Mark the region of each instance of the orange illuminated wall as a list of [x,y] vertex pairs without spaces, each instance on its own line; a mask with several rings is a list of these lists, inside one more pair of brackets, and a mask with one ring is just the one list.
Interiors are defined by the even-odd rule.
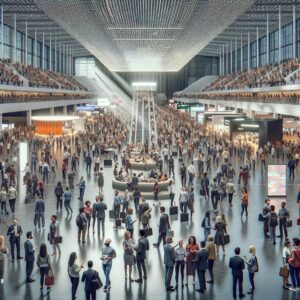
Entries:
[[62,135],[63,122],[61,121],[34,121],[35,125],[35,130],[36,134],[45,135],[51,134],[54,135]]

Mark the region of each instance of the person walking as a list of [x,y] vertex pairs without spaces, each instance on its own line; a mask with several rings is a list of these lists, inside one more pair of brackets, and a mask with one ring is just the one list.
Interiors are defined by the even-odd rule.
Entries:
[[[43,293],[43,289],[45,277],[48,276],[49,272],[52,274],[52,267],[51,263],[50,256],[47,251],[47,247],[45,243],[41,243],[39,253],[37,257],[36,263],[39,269],[40,273],[40,290],[41,294]],[[47,294],[49,294],[51,287],[52,286],[47,286]]]
[[175,184],[173,180],[172,181],[171,179],[168,187],[169,197],[170,197],[171,207],[174,205],[175,191]]
[[26,234],[27,239],[24,243],[25,254],[26,268],[26,282],[29,283],[36,281],[31,277],[31,276],[33,269],[35,258],[35,248],[34,248],[31,240],[33,239],[33,236],[31,231],[28,231]]
[[84,271],[82,275],[81,281],[84,282],[85,282],[85,294],[86,300],[96,300],[96,289],[95,289],[93,284],[93,280],[98,279],[99,282],[102,283],[100,279],[99,274],[97,271],[93,270],[93,261],[88,261],[87,266],[88,266],[88,270]]
[[244,212],[246,213],[246,217],[248,217],[248,209],[247,211],[248,205],[248,201],[249,203],[248,197],[248,193],[247,188],[243,188],[242,191],[241,205],[242,209],[241,213],[241,217],[243,217]]
[[232,179],[230,177],[228,184],[227,182],[226,186],[227,196],[228,194],[229,207],[230,207],[234,206],[232,205],[233,195],[234,195],[236,191],[235,192],[235,187]]
[[39,195],[39,199],[36,201],[35,208],[35,219],[37,226],[38,224],[38,229],[40,230],[45,228],[45,204],[41,196],[42,195]]
[[249,278],[251,286],[251,289],[246,293],[249,294],[253,294],[255,289],[254,278],[255,273],[258,272],[259,268],[258,267],[258,263],[256,255],[256,250],[255,246],[249,246],[249,252],[251,255],[251,256],[248,260],[246,256],[244,258],[245,264],[246,264],[248,268]]
[[211,226],[210,215],[210,211],[206,211],[205,217],[204,218],[201,224],[202,229],[203,227],[205,240],[206,242],[208,237],[211,233]]
[[14,248],[16,247],[17,253],[17,259],[22,259],[24,258],[20,256],[20,240],[22,233],[22,228],[19,224],[18,226],[18,222],[16,218],[14,218],[13,223],[13,224],[9,226],[7,232],[7,236],[9,236],[9,239],[11,251],[11,261],[13,264],[15,256]]
[[68,215],[73,213],[73,211],[70,205],[72,197],[72,195],[70,191],[68,186],[67,186],[65,191],[63,195],[64,199],[64,206],[66,210]]
[[188,240],[188,243],[186,247],[187,256],[186,261],[186,284],[188,287],[188,280],[189,276],[193,276],[193,285],[195,285],[195,266],[194,262],[193,262],[195,258],[197,253],[200,249],[198,244],[197,244],[195,236],[190,236]]
[[59,180],[55,188],[54,192],[56,196],[57,201],[56,202],[56,209],[58,213],[60,207],[60,211],[62,211],[62,197],[64,193],[61,182]]
[[86,235],[88,220],[84,211],[84,209],[82,206],[79,210],[79,213],[76,218],[76,224],[78,228],[78,243],[80,243],[82,239],[82,245],[86,243]]
[[132,220],[133,209],[132,208],[128,208],[128,210],[125,220],[125,224],[126,230],[130,232],[131,236],[132,237],[133,237],[134,225],[134,223],[138,220]]
[[191,161],[191,162],[187,169],[189,177],[189,185],[193,186],[193,183],[196,171],[193,161]]
[[143,281],[144,280],[142,279],[147,280],[147,272],[145,263],[146,255],[146,254],[149,249],[149,242],[145,234],[145,230],[143,229],[142,228],[139,232],[140,237],[137,244],[134,249],[136,252],[136,259],[139,278],[134,281],[141,284]]
[[173,243],[172,237],[168,236],[166,239],[166,243],[164,246],[164,255],[165,275],[165,283],[166,291],[169,292],[175,291],[174,287],[171,286],[171,282],[174,268],[176,257],[174,248],[172,245],[172,241]]
[[265,203],[264,207],[262,211],[262,215],[264,220],[263,228],[264,236],[265,238],[269,238],[269,218],[271,210],[270,205],[270,199],[265,199]]
[[112,261],[115,257],[116,259],[116,253],[115,249],[110,246],[111,242],[111,239],[107,239],[104,245],[105,245],[102,249],[102,255],[100,259],[102,260],[102,266],[105,277],[105,282],[104,291],[109,291],[109,290],[111,287],[110,274],[112,267]]
[[15,187],[11,184],[9,188],[8,193],[9,205],[12,213],[14,216],[15,210],[15,204],[17,195],[17,191]]
[[58,237],[60,234],[60,225],[58,221],[57,222],[57,217],[56,215],[52,215],[51,218],[51,222],[49,228],[48,240],[52,246],[53,250],[53,253],[50,255],[55,256],[57,253],[58,250],[59,256],[61,252],[60,247],[58,242],[57,244],[56,237]]
[[153,206],[154,204],[154,203],[158,201],[159,205],[160,204],[159,197],[159,191],[160,193],[159,188],[158,181],[159,180],[155,179],[153,189]]
[[79,283],[79,275],[80,271],[84,268],[84,264],[79,265],[76,263],[77,257],[77,256],[76,252],[72,252],[69,257],[68,266],[68,274],[71,282],[72,288],[71,287],[72,300],[76,299],[76,293]]
[[175,278],[176,284],[175,289],[177,290],[178,288],[179,272],[181,275],[182,288],[184,288],[184,276],[185,262],[187,255],[186,249],[183,246],[183,240],[180,240],[178,243],[178,247],[176,247],[175,252],[176,257],[175,270]]
[[166,244],[166,240],[167,232],[171,230],[171,228],[168,214],[166,213],[165,212],[165,207],[161,206],[160,209],[161,217],[160,215],[159,226],[159,235],[157,243],[152,244],[155,248],[159,248],[161,242],[163,239],[163,243],[164,245]]
[[289,261],[289,268],[292,285],[292,287],[291,287],[293,291],[298,290],[300,289],[300,239],[298,238],[293,238],[293,241],[294,245],[291,251],[291,256],[288,261]]
[[86,162],[86,169],[87,173],[89,173],[90,175],[92,162],[92,158],[91,156],[89,152],[85,160]]
[[86,216],[88,222],[87,225],[87,234],[89,234],[90,225],[91,223],[91,219],[93,214],[93,210],[91,206],[91,202],[88,200],[89,201],[85,201],[84,212]]
[[276,242],[276,228],[278,225],[278,217],[276,212],[275,211],[275,206],[273,205],[270,206],[269,220],[269,229],[271,243],[272,242],[275,246]]
[[118,191],[115,191],[114,201],[113,203],[113,207],[114,215],[115,219],[119,219],[121,205],[122,201],[120,196],[118,195]]
[[217,212],[217,208],[219,199],[219,193],[218,195],[219,186],[218,188],[217,178],[214,178],[212,183],[211,186],[211,201],[214,211]]
[[[99,196],[96,197],[96,202],[93,207],[93,211],[97,220],[97,232],[99,236],[100,234],[100,224],[102,228],[102,234],[104,238],[105,230],[105,225],[104,227],[105,221],[105,210],[107,210],[107,206],[103,201],[103,197]],[[94,225],[93,228],[93,232],[95,232],[94,229]]]
[[245,265],[244,261],[240,256],[240,248],[236,247],[234,251],[235,252],[235,256],[231,257],[229,262],[229,266],[232,270],[233,284],[233,298],[236,299],[236,293],[237,283],[239,287],[239,297],[244,299],[245,295],[243,293],[243,270],[245,269]]
[[98,183],[99,193],[103,193],[104,181],[103,169],[101,166],[100,171],[98,174]]
[[81,176],[80,179],[79,183],[76,185],[79,186],[79,195],[78,200],[79,200],[83,202],[83,200],[85,189],[85,181],[83,176]]
[[134,256],[134,243],[130,232],[128,231],[127,230],[124,234],[123,247],[124,252],[123,259],[124,257],[124,262],[125,280],[127,280],[128,279],[127,274],[127,267],[129,267],[129,281],[131,282],[135,281],[132,278],[132,268],[134,264],[135,259]]
[[208,269],[210,277],[210,280],[206,282],[208,283],[211,284],[214,284],[214,278],[213,269],[214,263],[216,259],[216,251],[213,236],[209,235],[207,241],[206,248],[208,252]]
[[188,201],[188,191],[187,193],[186,188],[187,187],[183,186],[179,196],[179,199],[180,209],[182,213],[186,213],[187,209]]
[[214,241],[216,245],[217,251],[217,256],[219,253],[219,247],[221,246],[223,251],[223,255],[225,255],[225,242],[224,238],[225,234],[225,227],[226,229],[224,222],[223,224],[222,218],[221,216],[217,216],[216,219],[215,228],[216,232],[215,234]]
[[8,249],[5,246],[5,240],[3,235],[0,235],[0,283],[3,284],[4,282],[4,273],[5,259],[5,255],[9,254],[8,253]]
[[289,212],[286,208],[286,202],[282,201],[284,202],[281,202],[281,208],[280,208],[278,213],[279,223],[279,227],[280,235],[276,236],[279,238],[283,238],[283,234],[285,237],[286,240],[288,238],[287,225],[287,221],[290,217],[290,213]]
[[1,214],[2,214],[4,210],[5,215],[7,216],[9,215],[9,211],[8,213],[7,209],[8,195],[7,194],[6,187],[4,186],[2,186],[2,188],[0,192],[1,208]]
[[[286,240],[282,253],[283,265],[284,268],[289,269],[289,259],[291,256],[291,252],[290,250],[291,246],[291,242],[288,240]],[[289,279],[289,274],[288,272],[287,276],[282,276],[283,284],[283,289],[288,290],[291,285],[289,282],[288,277]]]
[[196,289],[196,291],[201,293],[203,294],[206,289],[206,284],[205,273],[208,268],[208,258],[209,254],[206,248],[206,243],[205,241],[201,241],[200,244],[200,250],[198,251],[194,260],[195,265],[196,264],[195,269],[196,267],[199,283],[199,289]]

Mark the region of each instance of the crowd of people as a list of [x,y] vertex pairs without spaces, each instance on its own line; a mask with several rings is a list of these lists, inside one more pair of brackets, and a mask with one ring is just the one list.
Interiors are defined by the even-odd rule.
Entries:
[[[10,249],[4,245],[5,236],[0,236],[0,279],[3,284],[3,268],[5,256],[9,253],[12,263],[17,259],[22,260],[23,226],[18,223],[13,199],[17,199],[16,188],[16,170],[12,158],[17,155],[17,141],[24,139],[29,140],[30,160],[23,171],[24,175],[23,182],[27,188],[26,202],[34,203],[33,224],[40,231],[45,230],[45,196],[44,190],[49,177],[57,178],[54,192],[56,199],[56,212],[51,215],[45,241],[39,245],[38,249],[34,249],[32,241],[33,233],[31,228],[27,228],[24,249],[26,265],[26,280],[28,284],[34,280],[32,273],[35,262],[39,268],[41,294],[46,283],[48,294],[51,290],[53,275],[53,258],[62,256],[63,240],[58,219],[64,207],[68,215],[75,213],[79,245],[85,245],[87,236],[91,231],[106,238],[101,252],[102,271],[104,275],[103,291],[109,292],[113,281],[110,277],[113,261],[119,259],[119,249],[106,234],[107,213],[114,223],[115,230],[119,229],[123,223],[126,229],[122,242],[125,280],[142,284],[149,276],[146,265],[147,256],[153,231],[158,231],[157,240],[152,246],[158,249],[163,242],[165,274],[165,287],[167,292],[172,292],[193,284],[197,292],[205,294],[208,284],[215,284],[215,273],[219,271],[214,263],[221,255],[230,254],[225,250],[228,243],[239,244],[230,234],[228,224],[231,220],[224,210],[224,204],[228,199],[228,209],[232,210],[238,200],[241,208],[240,213],[241,220],[247,220],[252,211],[248,209],[252,196],[248,191],[250,184],[250,178],[259,167],[264,175],[269,161],[286,161],[293,181],[297,154],[299,159],[299,143],[269,144],[255,149],[249,144],[231,140],[225,133],[209,132],[189,116],[171,107],[156,107],[156,116],[159,153],[153,157],[157,168],[164,175],[171,179],[168,190],[170,202],[170,210],[168,214],[166,205],[160,205],[160,191],[153,188],[153,209],[136,186],[140,178],[135,179],[131,191],[125,191],[124,195],[118,190],[108,199],[104,197],[105,170],[101,167],[109,149],[113,149],[113,156],[117,170],[128,139],[128,131],[125,124],[112,114],[105,114],[86,121],[85,132],[72,136],[39,138],[34,135],[34,128],[22,127],[1,133],[0,138],[1,149],[6,159],[1,161],[1,206],[4,216],[9,212],[6,205],[9,200],[13,221],[5,233],[9,240]],[[282,271],[283,287],[297,293],[300,288],[299,272],[300,268],[300,238],[289,238],[289,226],[291,216],[287,202],[283,201],[278,211],[268,198],[261,210],[262,231],[267,242],[265,247],[275,247],[278,238],[284,242],[282,269],[288,269],[289,273]],[[239,297],[244,297],[243,282],[243,271],[247,266],[250,288],[247,294],[252,294],[256,291],[255,274],[260,271],[259,263],[262,258],[256,256],[256,245],[249,245],[249,257],[240,257],[241,249],[236,247],[227,267],[232,270],[232,297],[237,298],[237,284]],[[77,253],[73,252],[69,254],[68,267],[72,296],[75,300],[80,279],[84,282],[86,299],[96,299],[96,291],[102,286],[101,273],[94,270],[94,262],[90,260],[85,264],[77,262]],[[180,214],[180,222],[190,222],[193,216],[197,199],[207,202],[209,207],[201,223],[204,238],[200,241],[193,235],[174,243],[174,233],[170,219],[171,214]],[[80,160],[84,161],[87,177],[92,173],[98,185],[98,193],[94,201],[87,200],[85,195],[87,187],[80,164]],[[80,207],[77,213],[70,192],[78,188]],[[151,212],[159,204],[159,220],[157,228],[151,217]],[[62,179],[60,180],[57,159],[61,154],[63,158],[61,168]],[[233,196],[241,188],[241,199],[233,201]],[[133,265],[137,265],[138,277],[133,279]],[[179,157],[179,169],[175,170],[174,157]],[[178,197],[178,202],[174,201],[177,186],[181,187]],[[46,238],[52,247],[52,253],[48,253]],[[195,191],[196,183],[200,184],[199,195]],[[179,174],[180,180],[175,182],[175,172]],[[175,270],[175,285],[171,284]],[[80,173],[80,180],[74,183]],[[277,238],[277,227],[280,233]],[[209,280],[205,277],[208,271]]]
[[10,85],[19,86],[23,86],[23,82],[17,74],[13,74],[15,73],[6,65],[7,60],[0,59],[0,81],[1,85]]

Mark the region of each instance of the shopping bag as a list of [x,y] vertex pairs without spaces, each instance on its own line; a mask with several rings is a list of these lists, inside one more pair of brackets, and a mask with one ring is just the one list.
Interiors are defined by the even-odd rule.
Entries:
[[279,272],[279,276],[280,276],[284,278],[288,278],[289,274],[289,271],[287,267],[281,267]]
[[290,227],[292,227],[292,221],[293,220],[289,219],[287,221],[287,225],[288,229]]
[[54,284],[54,278],[53,274],[49,272],[48,275],[45,276],[45,285],[49,286],[53,286]]
[[178,206],[174,206],[170,207],[170,209],[169,214],[172,215],[177,215],[178,213]]
[[61,244],[62,242],[62,236],[58,236],[54,237],[54,244]]
[[225,245],[230,243],[230,236],[229,235],[225,235],[224,237],[224,241]]

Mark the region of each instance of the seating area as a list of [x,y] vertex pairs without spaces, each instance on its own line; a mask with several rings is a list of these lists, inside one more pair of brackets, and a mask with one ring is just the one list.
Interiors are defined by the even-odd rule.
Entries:
[[[287,84],[285,78],[298,69],[299,69],[300,65],[298,58],[294,58],[292,59],[287,59],[283,60],[280,64],[271,64],[264,66],[226,75],[220,76],[213,82],[207,87],[202,90],[204,91],[227,90],[235,89],[252,88],[272,86],[278,86]],[[294,77],[297,77],[296,73]],[[294,76],[292,80],[293,82]]]
[[14,74],[12,70],[5,64],[5,62],[0,60],[0,84],[3,85],[8,85],[23,86],[23,82],[18,75]]

